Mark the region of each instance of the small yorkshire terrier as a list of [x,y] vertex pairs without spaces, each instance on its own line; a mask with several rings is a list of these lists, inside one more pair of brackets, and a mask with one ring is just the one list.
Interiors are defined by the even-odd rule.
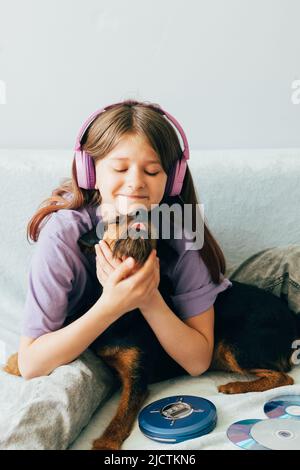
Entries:
[[[214,304],[215,314],[215,344],[212,362],[209,370],[216,370],[238,373],[244,376],[251,374],[258,377],[254,380],[229,383],[218,387],[219,392],[230,394],[263,391],[282,386],[294,384],[293,379],[287,374],[292,368],[292,343],[300,337],[300,317],[291,311],[284,300],[260,288],[235,281],[231,281],[234,286],[218,294]],[[89,347],[110,367],[122,388],[121,397],[116,414],[101,436],[93,442],[92,450],[116,450],[121,448],[123,442],[129,435],[138,413],[148,395],[148,384],[187,374],[185,370],[166,353],[138,308],[125,314],[106,329]],[[153,237],[153,233],[158,233],[152,223],[137,222],[129,215],[104,224],[103,238],[110,247],[114,257],[123,259],[130,256],[142,265],[157,245],[157,239]],[[12,374],[19,375],[17,353],[10,357],[4,370]],[[94,245],[98,240],[93,231],[95,241],[91,244],[84,235],[79,242],[83,250],[87,250],[95,253]],[[168,295],[168,290],[161,282],[158,288],[164,298]],[[129,235],[122,238],[125,229]]]

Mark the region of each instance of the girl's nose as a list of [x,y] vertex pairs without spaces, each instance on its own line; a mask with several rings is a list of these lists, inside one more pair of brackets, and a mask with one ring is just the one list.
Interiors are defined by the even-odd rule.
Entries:
[[141,171],[137,169],[138,170],[132,170],[132,172],[128,172],[128,188],[129,186],[132,190],[133,191],[139,190],[145,186],[144,177],[144,173]]

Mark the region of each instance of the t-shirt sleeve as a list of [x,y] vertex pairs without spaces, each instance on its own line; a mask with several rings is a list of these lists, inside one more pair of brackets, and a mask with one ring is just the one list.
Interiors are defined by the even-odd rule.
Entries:
[[41,230],[41,232],[31,262],[29,273],[29,282],[23,314],[22,325],[22,335],[36,338],[46,333],[58,330],[63,324],[67,314],[68,298],[73,286],[74,276],[74,261],[71,249],[60,236],[54,233],[49,234],[48,230]]
[[176,314],[182,319],[186,319],[195,316],[208,310],[214,303],[218,294],[219,293],[232,286],[232,284],[227,278],[221,277],[222,280],[220,284],[213,283],[210,273],[198,251],[194,250],[187,250],[177,263],[173,276],[173,289],[174,295],[170,295],[173,303]]

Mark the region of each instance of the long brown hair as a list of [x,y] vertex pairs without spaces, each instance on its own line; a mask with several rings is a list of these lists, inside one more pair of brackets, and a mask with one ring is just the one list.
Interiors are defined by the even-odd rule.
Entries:
[[[148,105],[154,103],[132,101],[126,100],[126,102],[107,110],[99,115],[87,129],[81,141],[81,147],[90,154],[95,163],[109,153],[125,134],[141,135],[146,138],[160,158],[163,169],[168,175],[172,166],[182,154],[182,149],[177,135],[172,125],[163,115]],[[101,195],[97,189],[83,189],[78,186],[75,164],[73,159],[72,168],[72,177],[63,179],[58,187],[52,191],[52,196],[44,200],[37,211],[30,220],[27,227],[27,236],[36,243],[41,229],[40,225],[43,220],[45,224],[52,213],[62,209],[79,209],[88,204],[98,206],[101,202]],[[204,243],[199,252],[211,275],[213,282],[217,283],[221,282],[220,273],[225,274],[226,264],[224,255],[219,245],[208,228],[206,220],[204,216]],[[199,209],[199,201],[188,165],[186,172],[180,197],[182,203],[192,204],[193,231],[195,229],[196,213]],[[66,198],[67,193],[72,198]]]

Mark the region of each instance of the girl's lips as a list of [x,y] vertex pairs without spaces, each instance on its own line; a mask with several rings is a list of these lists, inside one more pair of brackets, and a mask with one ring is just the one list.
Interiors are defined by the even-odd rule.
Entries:
[[129,196],[121,194],[119,194],[119,195],[132,199],[143,199],[148,197],[145,196]]

